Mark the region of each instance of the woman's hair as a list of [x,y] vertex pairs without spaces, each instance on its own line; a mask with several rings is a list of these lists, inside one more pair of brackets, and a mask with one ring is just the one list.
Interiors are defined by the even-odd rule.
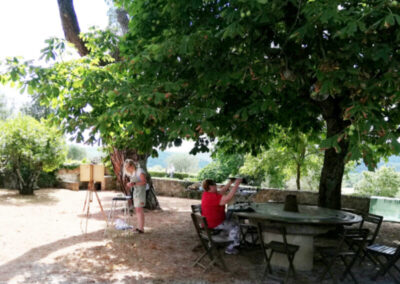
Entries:
[[129,167],[133,166],[135,169],[135,171],[137,167],[136,166],[135,162],[131,159],[126,159],[124,162],[124,167],[129,166]]
[[205,191],[209,191],[210,187],[210,186],[215,185],[216,185],[215,181],[214,181],[211,179],[205,179],[202,184],[202,186]]
[[134,167],[135,171],[137,170],[137,167],[135,163],[132,159],[127,159],[124,161],[123,170],[123,176],[124,178],[127,174],[126,173],[126,167]]

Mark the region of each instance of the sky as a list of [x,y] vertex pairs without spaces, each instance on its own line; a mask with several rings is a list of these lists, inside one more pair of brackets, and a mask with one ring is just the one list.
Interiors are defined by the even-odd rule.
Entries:
[[[64,38],[59,14],[57,0],[0,0],[0,36],[1,40],[0,49],[0,60],[9,57],[20,56],[26,59],[39,59],[40,55],[40,50],[45,47],[45,40],[52,37]],[[74,0],[75,9],[82,32],[88,31],[89,27],[94,26],[105,28],[108,23],[108,17],[107,15],[108,7],[104,0]],[[9,105],[14,104],[18,108],[25,102],[29,101],[28,95],[20,95],[19,92],[11,88],[0,86],[0,92],[6,95]]]
[[[52,37],[64,38],[58,7],[57,0],[0,0],[0,61],[8,57],[22,56],[26,59],[39,59],[41,54],[40,50],[45,47],[45,40]],[[107,17],[108,6],[104,0],[74,0],[74,5],[81,31],[86,33],[92,25],[104,29],[108,24],[108,15]],[[0,85],[0,92],[6,95],[7,101],[9,106],[13,105],[17,109],[30,100],[27,94],[20,94],[17,90]],[[192,142],[185,141],[181,147],[173,147],[167,150],[174,152],[189,152],[193,145]]]

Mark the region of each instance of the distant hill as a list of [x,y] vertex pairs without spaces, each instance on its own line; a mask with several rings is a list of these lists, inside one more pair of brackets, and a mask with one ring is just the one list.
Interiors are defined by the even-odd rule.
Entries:
[[[378,164],[378,168],[383,167],[381,166],[396,168],[394,169],[398,172],[400,172],[400,156],[391,156],[390,158],[389,156],[388,162],[385,162],[384,160],[379,163]],[[363,162],[362,164],[356,167],[352,172],[355,173],[360,173],[364,171],[368,171],[368,169]]]

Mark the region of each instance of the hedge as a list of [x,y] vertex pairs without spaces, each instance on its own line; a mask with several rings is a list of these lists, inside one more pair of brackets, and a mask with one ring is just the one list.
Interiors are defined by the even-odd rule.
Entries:
[[[181,179],[181,180],[189,178],[195,178],[198,176],[194,174],[185,173],[181,173],[177,172],[175,174],[174,172],[173,178],[177,179]],[[151,176],[152,177],[162,177],[169,178],[169,174],[165,173],[167,172],[153,171],[149,171],[149,173]]]

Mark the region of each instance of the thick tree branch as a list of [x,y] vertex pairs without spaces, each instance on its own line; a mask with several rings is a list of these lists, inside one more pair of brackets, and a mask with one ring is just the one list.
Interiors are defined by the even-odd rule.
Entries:
[[59,9],[62,26],[66,40],[72,43],[76,48],[80,56],[86,56],[89,52],[85,45],[84,41],[79,37],[80,29],[76,14],[74,8],[73,4],[73,0],[57,0],[58,2]]

